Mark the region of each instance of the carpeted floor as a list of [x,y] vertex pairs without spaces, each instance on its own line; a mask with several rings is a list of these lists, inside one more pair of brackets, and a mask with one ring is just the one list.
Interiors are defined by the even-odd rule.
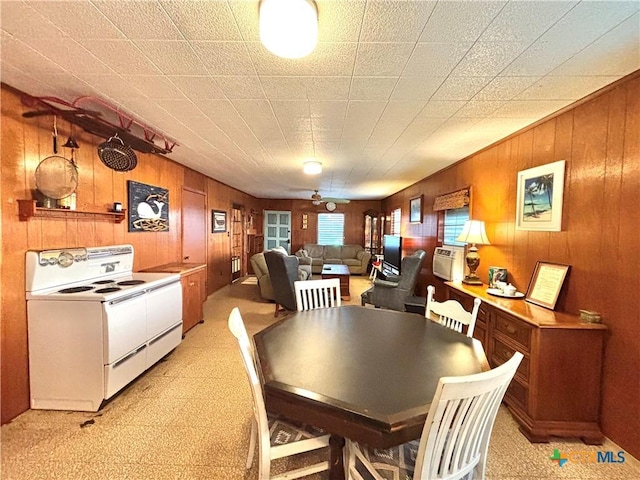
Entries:
[[[258,475],[255,466],[249,471],[244,470],[250,426],[251,397],[235,340],[225,326],[232,307],[239,306],[250,335],[274,322],[273,304],[263,301],[253,280],[234,283],[210,296],[205,305],[205,323],[194,327],[175,351],[139,378],[96,413],[43,411],[29,411],[2,427],[0,476],[3,480],[72,479],[110,480],[115,479],[255,479]],[[624,464],[590,463],[598,451],[620,451],[619,447],[609,441],[600,447],[586,446],[578,440],[566,440],[545,444],[530,444],[522,434],[504,406],[498,415],[489,452],[487,478],[496,480],[517,479],[640,479],[640,463],[626,454]],[[359,304],[359,294],[370,286],[367,278],[351,277],[352,300],[348,304]],[[555,449],[571,459],[561,467],[550,458]],[[278,461],[275,471],[291,467]],[[327,479],[326,473],[308,478]]]

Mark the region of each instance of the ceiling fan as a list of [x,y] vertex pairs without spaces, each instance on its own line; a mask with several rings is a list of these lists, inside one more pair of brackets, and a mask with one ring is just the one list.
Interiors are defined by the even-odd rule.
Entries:
[[328,203],[337,204],[347,204],[351,201],[347,199],[335,198],[324,198],[320,195],[318,190],[314,190],[314,192],[311,197],[312,203],[315,205],[319,205],[324,202]]

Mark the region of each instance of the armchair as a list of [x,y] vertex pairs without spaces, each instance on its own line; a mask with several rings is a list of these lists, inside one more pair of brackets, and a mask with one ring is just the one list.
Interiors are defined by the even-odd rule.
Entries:
[[364,292],[361,297],[361,301],[363,306],[367,303],[372,304],[377,307],[382,307],[394,310],[401,311],[405,311],[405,299],[413,295],[416,283],[423,263],[426,257],[426,252],[418,249],[415,253],[402,259],[401,268],[401,274],[397,276],[389,277],[385,280],[376,279],[372,288]]
[[279,312],[286,310],[291,311],[297,311],[297,306],[294,286],[294,282],[298,280],[306,280],[307,278],[301,278],[302,273],[299,273],[299,262],[297,256],[284,254],[276,250],[267,250],[264,254],[270,277],[273,290],[275,305],[275,311],[274,316],[278,316]]

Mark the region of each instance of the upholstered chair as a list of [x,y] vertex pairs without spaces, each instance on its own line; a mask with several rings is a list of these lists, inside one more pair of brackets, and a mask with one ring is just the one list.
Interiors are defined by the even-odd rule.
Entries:
[[405,311],[405,302],[406,298],[414,295],[414,291],[417,280],[426,256],[426,252],[418,249],[415,253],[402,259],[400,275],[389,277],[385,280],[376,279],[372,288],[364,292],[361,298],[363,307],[367,303],[379,307],[400,311]]
[[265,257],[273,289],[275,305],[275,311],[274,316],[285,310],[292,311],[296,311],[297,307],[294,286],[295,281],[307,279],[306,275],[299,273],[299,261],[297,256],[284,254],[280,251],[274,249],[264,252]]

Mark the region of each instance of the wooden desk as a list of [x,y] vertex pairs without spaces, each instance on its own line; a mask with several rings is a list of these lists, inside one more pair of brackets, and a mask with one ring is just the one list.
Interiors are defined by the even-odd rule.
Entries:
[[254,337],[263,377],[265,398],[268,411],[282,414],[291,419],[315,425],[331,433],[331,479],[343,479],[342,449],[345,437],[379,448],[388,448],[420,437],[439,378],[443,376],[472,374],[489,369],[488,364],[480,343],[416,314],[352,306],[298,312],[257,333]]
[[448,297],[459,301],[470,311],[475,296],[482,300],[473,336],[481,341],[492,367],[502,364],[517,350],[524,354],[524,358],[505,396],[504,401],[520,425],[520,429],[531,442],[548,442],[551,436],[578,437],[588,444],[602,444],[603,438],[599,425],[600,395],[604,337],[607,328],[601,324],[581,323],[578,316],[554,311],[520,300],[492,296],[486,293],[487,285],[475,286],[446,282]]

